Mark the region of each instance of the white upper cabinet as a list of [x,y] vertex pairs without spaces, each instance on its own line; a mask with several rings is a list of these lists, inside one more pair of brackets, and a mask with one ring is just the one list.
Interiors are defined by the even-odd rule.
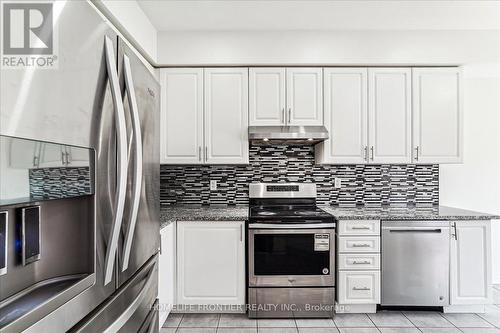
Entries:
[[377,163],[409,163],[412,161],[411,154],[411,69],[407,68],[374,68],[368,70],[369,76],[369,100],[368,104],[369,116],[369,146],[370,162]]
[[491,221],[457,221],[454,226],[455,236],[451,242],[451,266],[450,264],[451,284],[450,301],[451,305],[476,305],[492,303],[491,266]]
[[269,126],[274,125],[285,125],[285,108],[286,110],[285,100],[286,96],[285,91],[285,68],[269,68],[249,68],[249,124],[252,126],[265,125]]
[[322,68],[286,68],[286,85],[287,107],[286,116],[288,125],[323,125],[323,97]]
[[330,138],[316,146],[316,163],[349,164],[366,163],[368,142],[367,139],[367,118],[368,114],[367,107],[367,68],[324,68],[324,123],[329,133]]
[[460,70],[459,68],[413,68],[413,124],[414,162],[421,163],[460,163],[462,159],[462,118]]
[[198,164],[203,163],[202,146],[203,148],[203,69],[193,68],[173,68],[171,69],[161,69],[161,76],[162,94],[161,103],[162,107],[161,114],[161,163],[180,164]]
[[207,68],[204,73],[205,77],[205,146],[206,162],[210,164],[241,164],[248,163],[249,148],[248,145],[248,68]]

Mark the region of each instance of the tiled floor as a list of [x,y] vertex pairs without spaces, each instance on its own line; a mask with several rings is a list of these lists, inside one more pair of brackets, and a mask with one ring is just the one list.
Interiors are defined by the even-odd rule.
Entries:
[[444,314],[436,312],[408,311],[401,312],[397,311],[384,311],[373,314],[336,314],[334,319],[250,319],[244,314],[171,314],[159,333],[309,333],[462,333],[500,333],[500,286],[495,286],[493,293],[495,304],[487,307],[486,314]]

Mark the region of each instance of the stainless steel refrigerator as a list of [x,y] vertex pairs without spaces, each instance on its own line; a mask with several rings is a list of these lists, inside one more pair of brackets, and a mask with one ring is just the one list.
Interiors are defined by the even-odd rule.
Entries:
[[[153,72],[116,32],[90,2],[84,1],[58,2],[56,22],[58,69],[1,69],[0,134],[10,136],[92,148],[95,152],[94,195],[94,238],[89,251],[95,262],[89,286],[70,299],[42,304],[43,311],[34,311],[11,325],[0,329],[4,332],[25,330],[29,332],[119,332],[158,331],[157,311],[159,227],[159,112],[160,87]],[[65,260],[65,253],[59,253],[61,260]]]

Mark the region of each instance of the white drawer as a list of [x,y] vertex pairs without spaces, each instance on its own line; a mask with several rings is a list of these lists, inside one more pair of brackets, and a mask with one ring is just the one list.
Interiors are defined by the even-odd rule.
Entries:
[[339,236],[350,235],[356,236],[357,235],[380,235],[380,220],[341,220],[338,224],[338,232]]
[[358,253],[362,252],[371,253],[380,253],[380,236],[366,236],[354,237],[348,236],[350,237],[339,237],[339,242],[338,249],[339,253]]
[[338,254],[338,270],[380,270],[380,254]]
[[341,304],[380,304],[380,271],[338,271],[339,278],[338,285],[338,302]]

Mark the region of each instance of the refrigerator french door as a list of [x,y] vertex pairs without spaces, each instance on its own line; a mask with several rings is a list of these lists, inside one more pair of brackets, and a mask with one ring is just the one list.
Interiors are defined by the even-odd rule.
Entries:
[[[43,317],[27,316],[14,331],[49,332],[84,331],[98,321],[105,331],[118,331],[125,332],[145,326],[154,314],[153,306],[157,293],[157,256],[159,237],[159,155],[158,145],[159,87],[152,74],[118,36],[116,32],[89,1],[56,1],[57,13],[55,28],[58,32],[58,69],[2,69],[0,93],[0,134],[92,148],[95,152],[94,238],[90,250],[94,259],[93,283],[75,297],[56,307],[46,307]],[[125,65],[125,60],[129,65],[129,71]]]
[[160,181],[159,138],[158,140],[159,130],[160,87],[155,78],[148,70],[130,47],[120,38],[118,44],[118,69],[122,92],[128,140],[128,178],[126,196],[125,200],[128,204],[125,208],[121,236],[119,240],[119,249],[117,253],[118,285],[122,285],[126,281],[158,251],[159,245],[159,187]]

